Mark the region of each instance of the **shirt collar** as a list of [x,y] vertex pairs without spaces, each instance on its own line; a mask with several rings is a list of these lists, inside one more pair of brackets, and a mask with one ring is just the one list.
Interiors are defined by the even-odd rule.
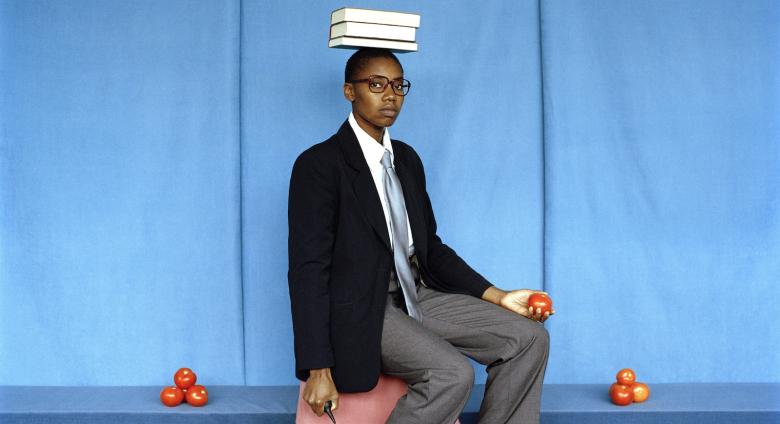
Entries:
[[388,128],[384,128],[381,145],[372,137],[361,128],[354,117],[353,113],[351,111],[348,120],[351,127],[357,138],[361,148],[367,161],[372,168],[378,165],[376,164],[381,164],[381,160],[385,150],[389,150],[394,163],[394,156]]

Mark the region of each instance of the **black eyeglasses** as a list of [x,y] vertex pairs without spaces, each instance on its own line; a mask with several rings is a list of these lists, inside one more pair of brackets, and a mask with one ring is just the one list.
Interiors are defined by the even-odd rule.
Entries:
[[410,81],[402,78],[391,80],[385,76],[373,75],[368,77],[369,78],[347,81],[350,83],[367,82],[370,91],[374,93],[383,93],[385,90],[388,84],[390,84],[394,93],[400,96],[405,96],[409,92],[411,85]]

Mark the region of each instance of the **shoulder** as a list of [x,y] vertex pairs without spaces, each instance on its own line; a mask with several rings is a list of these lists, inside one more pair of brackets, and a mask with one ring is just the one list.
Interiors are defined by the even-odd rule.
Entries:
[[402,160],[406,165],[411,166],[422,169],[423,165],[421,160],[419,156],[415,150],[412,146],[400,140],[391,140],[393,147],[393,151],[396,158]]
[[335,168],[340,158],[340,152],[335,134],[326,140],[311,146],[298,155],[293,166],[293,173],[297,172],[306,171],[324,172],[326,170]]

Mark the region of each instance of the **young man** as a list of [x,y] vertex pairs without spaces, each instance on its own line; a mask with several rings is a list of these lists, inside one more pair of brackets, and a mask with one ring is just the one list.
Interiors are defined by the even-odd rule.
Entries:
[[408,394],[398,401],[388,423],[453,423],[464,407],[473,384],[473,369],[464,354],[487,366],[488,380],[480,412],[480,423],[538,423],[541,391],[548,353],[548,334],[540,323],[550,316],[526,305],[532,290],[503,291],[493,286],[439,239],[420,158],[408,144],[390,139],[387,128],[395,122],[410,88],[398,59],[386,49],[361,49],[348,60],[345,72],[344,96],[352,105],[352,113],[333,137],[306,150],[297,158],[292,172],[289,196],[289,283],[295,340],[296,376],[306,382],[303,397],[318,416],[328,401],[337,409],[339,392],[363,392],[374,388],[380,373],[402,377],[409,386]]

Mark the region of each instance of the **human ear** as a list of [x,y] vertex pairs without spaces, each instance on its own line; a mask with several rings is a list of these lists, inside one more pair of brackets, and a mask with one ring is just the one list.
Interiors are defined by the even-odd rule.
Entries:
[[350,102],[354,102],[355,98],[354,88],[352,84],[350,83],[346,83],[343,85],[343,89],[344,97]]

